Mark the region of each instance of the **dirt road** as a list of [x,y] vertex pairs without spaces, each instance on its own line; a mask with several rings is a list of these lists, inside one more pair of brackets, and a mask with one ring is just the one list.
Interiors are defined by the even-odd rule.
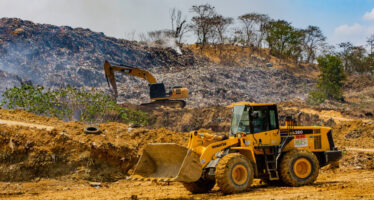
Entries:
[[113,183],[103,183],[99,186],[94,187],[90,185],[88,181],[79,180],[61,179],[57,180],[53,179],[48,179],[34,180],[36,182],[0,183],[0,198],[15,200],[28,199],[73,199],[86,200],[107,199],[111,200],[130,199],[230,199],[328,199],[374,199],[374,171],[364,170],[345,170],[339,169],[335,171],[329,170],[321,172],[319,177],[313,185],[300,187],[279,187],[263,185],[257,179],[252,187],[248,192],[230,195],[223,195],[216,186],[211,193],[194,195],[185,190],[181,184],[177,183],[163,183],[132,181],[121,180]]

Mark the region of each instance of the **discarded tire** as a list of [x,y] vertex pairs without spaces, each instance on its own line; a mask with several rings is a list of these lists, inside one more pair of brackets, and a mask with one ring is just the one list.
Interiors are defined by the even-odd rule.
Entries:
[[84,128],[84,133],[89,134],[100,134],[101,132],[99,128],[91,126],[87,127]]

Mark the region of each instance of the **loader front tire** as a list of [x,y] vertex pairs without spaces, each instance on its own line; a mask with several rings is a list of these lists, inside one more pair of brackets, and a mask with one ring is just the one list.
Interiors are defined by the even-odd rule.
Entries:
[[200,178],[198,181],[190,183],[187,183],[183,182],[184,187],[193,194],[206,193],[210,191],[214,186],[215,184],[215,180],[208,180]]
[[222,158],[218,163],[216,169],[215,175],[217,184],[222,192],[226,194],[235,193],[241,192],[246,190],[252,184],[254,177],[254,172],[252,164],[248,160],[244,155],[237,153],[230,153]]
[[300,186],[309,184],[313,183],[316,179],[319,173],[319,163],[317,158],[311,151],[295,149],[290,151],[285,154],[281,161],[280,166],[280,175],[281,179],[286,185],[293,186]]

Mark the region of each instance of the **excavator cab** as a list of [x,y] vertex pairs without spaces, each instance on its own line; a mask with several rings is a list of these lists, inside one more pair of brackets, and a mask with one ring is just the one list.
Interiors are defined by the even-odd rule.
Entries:
[[154,84],[149,84],[150,90],[150,97],[151,99],[158,98],[162,98],[166,96],[166,92],[165,87],[163,83],[156,83]]

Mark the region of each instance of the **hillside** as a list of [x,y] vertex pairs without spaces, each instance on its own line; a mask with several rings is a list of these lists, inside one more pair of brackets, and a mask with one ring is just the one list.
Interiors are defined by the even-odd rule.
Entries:
[[[220,104],[226,104],[236,101],[248,100],[253,101],[271,101],[278,102],[295,98],[304,99],[315,81],[313,77],[301,76],[296,76],[294,70],[285,68],[269,67],[264,64],[260,65],[251,61],[258,59],[254,56],[242,57],[249,60],[243,64],[231,65],[213,62],[208,58],[193,51],[187,47],[182,48],[182,54],[178,54],[173,48],[151,47],[146,44],[108,37],[101,33],[93,32],[87,29],[79,28],[74,29],[66,26],[61,27],[45,24],[37,24],[19,19],[9,18],[1,18],[0,23],[0,69],[9,75],[3,76],[7,84],[0,87],[1,92],[6,88],[17,84],[16,77],[31,81],[35,84],[42,85],[46,87],[64,87],[68,85],[76,86],[95,87],[107,90],[107,86],[103,71],[103,64],[105,60],[139,67],[149,70],[155,75],[159,82],[164,82],[168,88],[179,84],[190,89],[190,97],[187,101],[189,106],[202,106]],[[148,87],[145,81],[131,77],[119,77],[120,101],[129,103],[138,104],[142,102],[148,102]],[[309,67],[297,71],[304,71],[308,74]]]

